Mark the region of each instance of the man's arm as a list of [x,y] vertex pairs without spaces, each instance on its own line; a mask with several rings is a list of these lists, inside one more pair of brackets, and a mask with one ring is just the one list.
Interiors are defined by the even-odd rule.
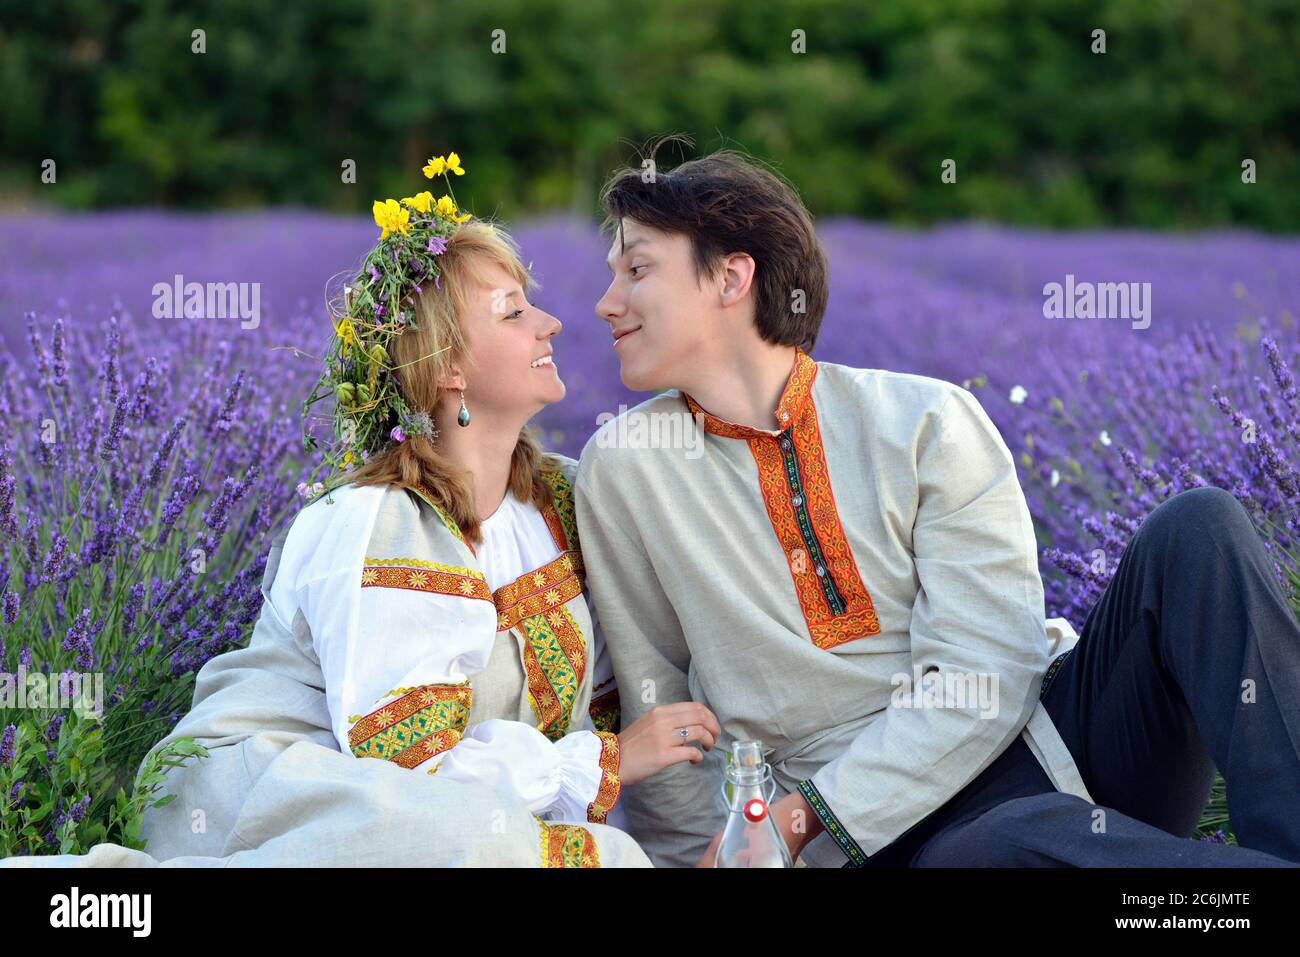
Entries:
[[910,623],[912,664],[924,674],[932,669],[959,691],[983,690],[988,696],[958,695],[945,706],[901,707],[897,700],[853,740],[847,750],[800,785],[800,791],[854,864],[884,848],[962,789],[1018,736],[1037,703],[1038,686],[1047,663],[1043,592],[1033,526],[1010,452],[977,400],[965,389],[956,389],[920,432],[917,449],[918,505],[913,528],[913,552],[920,585]]
[[[680,622],[643,547],[635,517],[584,458],[575,486],[576,510],[587,582],[620,691],[621,727],[625,729],[654,706],[692,700],[688,685],[690,656]],[[720,796],[722,768],[720,751],[716,748],[697,764],[680,761],[636,785],[625,786],[619,801],[625,808],[630,831],[657,866],[693,867],[726,819]]]

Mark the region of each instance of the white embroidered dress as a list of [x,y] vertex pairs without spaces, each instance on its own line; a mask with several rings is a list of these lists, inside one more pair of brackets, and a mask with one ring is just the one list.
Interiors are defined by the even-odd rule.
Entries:
[[426,495],[394,487],[342,487],[301,511],[288,535],[267,604],[288,623],[302,610],[324,678],[331,725],[341,750],[462,783],[484,785],[546,821],[620,824],[616,694],[611,666],[582,593],[582,571],[568,478],[556,471],[548,475],[555,501],[545,512],[509,494],[482,526],[483,542],[474,549]]

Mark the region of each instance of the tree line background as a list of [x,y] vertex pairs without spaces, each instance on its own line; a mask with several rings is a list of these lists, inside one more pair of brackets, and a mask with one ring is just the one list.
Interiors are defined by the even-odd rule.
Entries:
[[[647,137],[676,130],[692,135],[699,151],[730,144],[770,160],[799,186],[813,212],[917,223],[974,217],[1053,226],[1127,225],[1188,228],[1230,223],[1286,232],[1300,224],[1300,4],[1296,0],[1089,2],[1082,0],[923,0],[866,4],[849,0],[660,0],[652,5],[610,0],[483,0],[443,2],[205,0],[62,0],[34,4],[0,0],[0,205],[15,210],[52,203],[66,208],[303,206],[366,212],[373,196],[409,194],[426,157],[456,149],[472,172],[459,199],[476,213],[516,218],[555,208],[593,214],[600,182]],[[57,161],[58,189],[41,186],[40,163]],[[340,163],[357,162],[357,185],[341,183]],[[191,53],[192,29],[206,30],[206,54]],[[1256,161],[1258,182],[1241,183],[1241,162]],[[956,160],[956,184],[940,182],[943,160]],[[1092,30],[1106,30],[1106,54],[1092,53]],[[794,30],[805,31],[807,53],[791,52]],[[496,29],[505,30],[505,53],[491,51]]]

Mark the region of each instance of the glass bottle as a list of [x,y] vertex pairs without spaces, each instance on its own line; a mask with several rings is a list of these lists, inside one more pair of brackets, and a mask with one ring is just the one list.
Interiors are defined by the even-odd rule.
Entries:
[[764,759],[761,741],[736,741],[732,743],[731,757],[722,786],[723,797],[729,809],[727,821],[715,860],[715,867],[793,867],[793,862],[788,848],[773,820],[769,807],[776,788],[771,769]]

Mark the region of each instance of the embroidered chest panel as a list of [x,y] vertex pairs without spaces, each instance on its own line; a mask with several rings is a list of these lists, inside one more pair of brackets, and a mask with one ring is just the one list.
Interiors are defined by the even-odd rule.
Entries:
[[[547,471],[542,476],[551,491],[551,501],[541,513],[560,554],[542,566],[527,572],[512,582],[492,591],[481,571],[406,558],[365,558],[361,587],[387,587],[418,590],[492,602],[497,611],[497,632],[516,631],[519,637],[521,662],[539,731],[556,741],[568,733],[587,669],[588,641],[569,604],[582,595],[583,576],[572,485],[561,471]],[[434,505],[426,492],[418,496],[433,508],[440,522],[473,553],[473,549],[443,509]]]
[[811,387],[817,373],[817,364],[800,350],[777,411],[777,420],[786,426],[777,434],[731,423],[708,414],[687,395],[688,408],[703,415],[706,430],[722,437],[745,442],[757,466],[758,482],[770,526],[787,564],[801,611],[813,644],[824,649],[882,632],[877,614],[848,543],[833,494]]

